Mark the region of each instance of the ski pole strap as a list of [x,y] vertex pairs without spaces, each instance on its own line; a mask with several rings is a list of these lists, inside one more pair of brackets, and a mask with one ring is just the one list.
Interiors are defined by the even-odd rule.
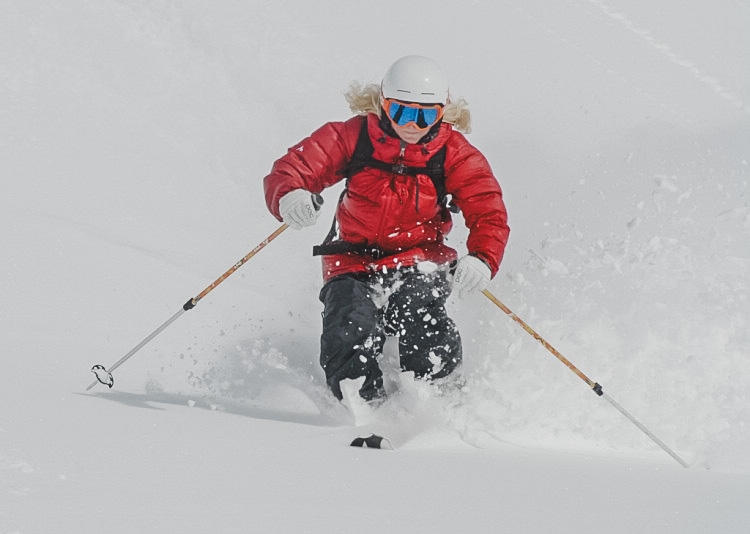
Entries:
[[[338,232],[336,216],[335,213],[328,233],[321,244],[313,246],[313,256],[322,256],[337,253],[335,252],[326,252],[328,245],[334,241]],[[341,193],[337,202],[337,206],[340,204],[346,193],[346,187]]]

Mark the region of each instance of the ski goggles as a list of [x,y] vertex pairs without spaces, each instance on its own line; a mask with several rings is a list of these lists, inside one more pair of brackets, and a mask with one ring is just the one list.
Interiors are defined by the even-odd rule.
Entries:
[[399,126],[403,126],[414,123],[419,130],[425,130],[431,127],[443,117],[444,107],[442,104],[427,104],[409,103],[387,98],[383,98],[383,108],[393,123]]

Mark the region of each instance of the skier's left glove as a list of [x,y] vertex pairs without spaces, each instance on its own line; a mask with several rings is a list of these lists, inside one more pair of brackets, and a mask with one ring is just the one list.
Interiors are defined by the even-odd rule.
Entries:
[[460,259],[456,267],[453,277],[453,289],[458,292],[459,298],[464,298],[475,291],[481,291],[488,286],[491,278],[491,271],[488,265],[475,256],[467,255]]
[[283,196],[279,202],[279,211],[284,223],[294,229],[300,229],[307,226],[312,226],[317,220],[319,213],[314,201],[311,193],[303,189],[297,189],[291,191]]

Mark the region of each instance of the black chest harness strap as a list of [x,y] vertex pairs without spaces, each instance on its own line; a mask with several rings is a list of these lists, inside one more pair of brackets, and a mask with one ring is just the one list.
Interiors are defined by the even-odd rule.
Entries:
[[[339,199],[339,204],[347,191],[349,180],[356,174],[366,168],[374,168],[398,175],[416,176],[420,174],[427,175],[431,180],[437,194],[438,205],[443,206],[448,205],[445,183],[445,176],[444,165],[446,153],[446,145],[442,146],[426,163],[423,167],[405,165],[403,162],[390,163],[374,158],[374,147],[367,130],[367,120],[364,119],[361,128],[354,152],[348,164],[339,172],[347,178],[347,186],[342,193]],[[338,230],[335,215],[331,228],[323,243],[313,247],[313,256],[321,256],[346,253],[354,253],[370,255],[377,260],[390,254],[378,247],[352,243],[335,239]],[[454,206],[450,204],[451,211],[457,211]],[[419,209],[417,195],[417,210]]]

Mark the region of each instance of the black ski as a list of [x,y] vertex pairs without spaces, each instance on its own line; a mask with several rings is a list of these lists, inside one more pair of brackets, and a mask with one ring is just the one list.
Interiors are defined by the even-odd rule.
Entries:
[[367,437],[357,437],[351,442],[350,446],[355,447],[365,448],[382,449],[393,450],[393,447],[390,441],[384,437],[373,433]]

